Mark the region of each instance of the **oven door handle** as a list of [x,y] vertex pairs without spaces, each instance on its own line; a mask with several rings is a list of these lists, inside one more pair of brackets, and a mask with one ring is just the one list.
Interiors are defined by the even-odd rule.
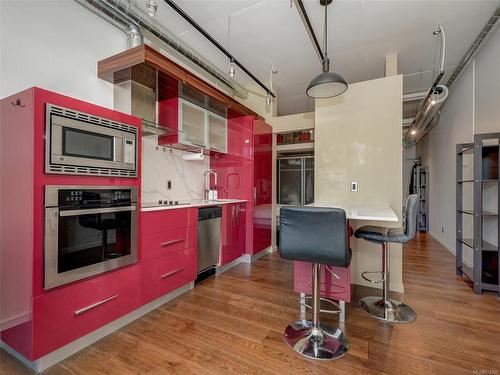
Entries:
[[62,217],[74,216],[90,214],[110,213],[130,211],[135,211],[137,206],[133,205],[132,206],[122,207],[97,208],[93,209],[68,210],[64,211],[59,211],[59,215]]

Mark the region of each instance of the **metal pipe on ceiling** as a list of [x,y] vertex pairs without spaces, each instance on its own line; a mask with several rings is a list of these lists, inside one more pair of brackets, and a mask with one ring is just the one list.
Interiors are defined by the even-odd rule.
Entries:
[[183,18],[193,27],[208,40],[221,52],[227,57],[236,65],[240,68],[250,77],[263,89],[270,95],[275,99],[276,95],[254,75],[236,58],[228,51],[216,40],[200,25],[192,18],[181,8],[177,4],[171,0],[164,0],[167,4]]
[[130,1],[114,0],[74,0],[78,3],[125,32],[128,37],[132,28],[141,33],[146,31],[193,64],[214,78],[218,84],[228,91],[244,99],[248,98],[249,93],[245,88],[233,80],[228,79],[223,72],[202,56],[193,50],[182,42],[162,26],[153,20],[139,9],[132,5]]
[[[488,39],[493,33],[496,28],[499,24],[498,20],[500,19],[500,4],[494,12],[474,41],[462,58],[450,77],[446,83],[446,87],[449,89],[472,59],[479,53],[486,43]],[[427,124],[422,128],[416,129],[418,134],[414,137],[411,137],[411,126],[407,131],[404,137],[403,142],[404,147],[407,148],[415,144],[433,129],[439,121],[440,112],[439,111],[444,103],[439,103],[440,106],[432,109],[433,117],[428,117],[426,109],[430,104],[429,98],[433,92],[438,82],[435,82],[422,102],[420,106],[412,126],[415,126],[420,120]],[[422,119],[425,113],[425,117],[422,121]],[[442,62],[441,67],[445,64]],[[438,79],[442,79],[439,75]]]
[[500,17],[500,4],[487,22],[481,31],[456,67],[446,84],[446,86],[450,87],[460,74],[465,66],[468,64],[470,60],[476,56],[485,44],[487,40],[493,33],[494,29],[498,26],[497,22]]

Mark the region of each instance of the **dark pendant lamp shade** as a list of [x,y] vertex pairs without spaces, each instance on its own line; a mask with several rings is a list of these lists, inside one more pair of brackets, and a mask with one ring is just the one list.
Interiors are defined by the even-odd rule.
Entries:
[[[318,52],[322,60],[322,72],[311,80],[306,90],[306,95],[315,99],[322,99],[329,98],[341,95],[348,89],[348,85],[345,79],[339,74],[334,72],[330,72],[330,62],[327,51],[328,47],[328,6],[333,0],[320,0],[320,4],[324,7],[325,11],[324,13],[325,17],[324,22],[324,54],[321,50],[314,36]],[[310,27],[312,35],[314,35],[314,30]]]
[[327,71],[321,73],[311,80],[306,90],[307,95],[312,98],[321,99],[333,97],[343,94],[347,89],[348,85],[344,78],[339,74],[332,72]]

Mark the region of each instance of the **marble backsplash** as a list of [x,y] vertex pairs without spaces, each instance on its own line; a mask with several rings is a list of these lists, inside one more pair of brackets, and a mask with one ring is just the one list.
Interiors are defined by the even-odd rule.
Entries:
[[[159,200],[174,200],[183,201],[203,198],[203,175],[206,170],[210,168],[210,158],[206,155],[203,161],[186,161],[181,158],[185,151],[177,150],[157,145],[157,136],[143,136],[142,151],[142,202],[151,202]],[[169,179],[172,184],[171,189],[167,190],[167,183]]]

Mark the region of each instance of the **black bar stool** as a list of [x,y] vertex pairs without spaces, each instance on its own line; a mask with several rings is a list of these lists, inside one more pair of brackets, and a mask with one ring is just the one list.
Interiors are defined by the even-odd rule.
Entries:
[[[390,267],[389,258],[389,243],[405,243],[411,240],[415,235],[416,229],[418,194],[413,194],[408,197],[406,204],[406,213],[405,226],[402,228],[389,228],[374,226],[364,226],[358,229],[354,234],[356,238],[360,238],[375,243],[382,245],[382,271],[366,271],[361,274],[364,279],[372,283],[383,283],[382,293],[382,297],[373,296],[365,297],[360,300],[360,305],[363,310],[375,318],[386,322],[397,323],[412,323],[416,318],[416,312],[410,307],[399,301],[389,298]],[[369,274],[381,274],[380,279],[372,279],[366,276]]]
[[351,252],[349,245],[348,228],[345,211],[340,209],[330,208],[298,207],[282,207],[280,213],[280,244],[279,249],[281,256],[285,259],[312,263],[312,321],[301,320],[291,324],[286,329],[284,334],[285,340],[290,347],[297,352],[307,357],[317,359],[334,359],[343,356],[349,348],[349,342],[345,334],[339,329],[320,322],[319,312],[332,312],[321,310],[320,304],[321,300],[336,303],[320,296],[320,264],[347,267],[351,260]]

